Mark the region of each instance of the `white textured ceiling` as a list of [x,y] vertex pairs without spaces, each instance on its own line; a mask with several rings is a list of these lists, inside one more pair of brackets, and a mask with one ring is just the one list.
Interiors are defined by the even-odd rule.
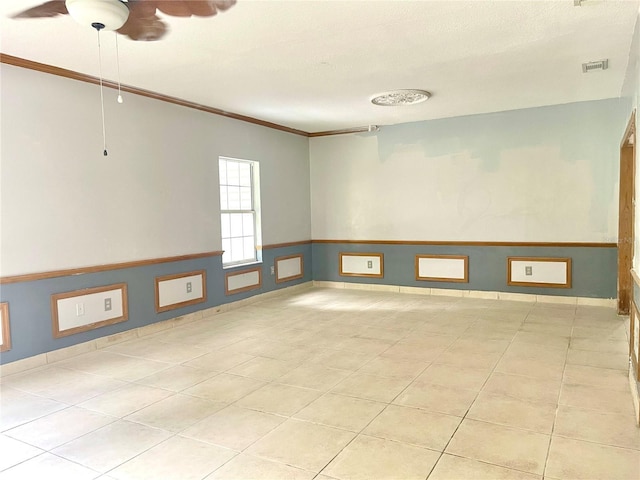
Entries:
[[[211,18],[186,18],[163,17],[170,26],[170,33],[159,42],[135,42],[119,36],[121,83],[304,131],[315,132],[375,124],[382,125],[571,102],[616,97],[621,93],[639,2],[586,0],[577,8],[572,0],[500,1],[426,1],[241,0],[230,10]],[[96,33],[66,16],[48,19],[10,19],[10,15],[42,2],[38,0],[1,0],[0,5],[0,52],[92,75],[98,75]],[[434,95],[429,101],[412,107],[376,107],[369,102],[373,94],[399,88],[427,89]],[[104,77],[116,81],[114,34],[109,32],[102,35]],[[609,70],[583,75],[582,62],[609,58]]]

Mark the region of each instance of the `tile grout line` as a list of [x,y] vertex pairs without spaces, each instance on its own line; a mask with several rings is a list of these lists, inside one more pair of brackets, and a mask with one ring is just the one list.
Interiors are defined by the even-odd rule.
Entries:
[[573,333],[575,326],[575,322],[577,311],[577,306],[574,311],[570,337],[565,356],[565,362],[564,360],[563,370],[560,382],[560,386],[556,400],[556,405],[554,419],[549,437],[549,442],[547,446],[547,450],[543,469],[542,478],[545,479],[547,471],[548,463],[551,451],[551,445],[553,441],[555,428],[560,407],[560,399],[564,386],[564,380],[567,364],[568,354],[573,337]]
[[[504,350],[497,362],[496,362],[471,403],[467,409],[460,422],[454,431],[443,449],[441,454],[427,477],[427,480],[445,453],[452,440],[467,416],[480,394],[495,371],[495,369],[505,354],[508,349],[512,344],[518,332],[515,332],[508,345]],[[521,326],[525,322],[533,307],[532,305],[527,313],[521,323]],[[483,462],[492,465],[494,465],[488,462]],[[505,467],[498,465],[497,466],[505,468]]]

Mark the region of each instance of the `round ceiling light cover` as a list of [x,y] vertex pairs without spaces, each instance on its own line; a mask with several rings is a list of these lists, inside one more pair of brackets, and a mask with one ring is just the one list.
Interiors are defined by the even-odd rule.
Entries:
[[403,89],[401,90],[396,90],[383,93],[377,95],[372,98],[371,101],[374,105],[383,106],[400,106],[413,105],[424,102],[429,99],[431,95],[428,91],[415,89]]
[[119,0],[66,0],[65,4],[69,13],[74,20],[83,25],[90,26],[94,24],[103,24],[105,30],[116,30],[122,27],[127,20],[129,15],[129,10],[125,3]]

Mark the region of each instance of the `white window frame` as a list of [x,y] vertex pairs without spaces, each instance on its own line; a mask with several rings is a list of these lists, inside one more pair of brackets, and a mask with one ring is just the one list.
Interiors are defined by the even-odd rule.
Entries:
[[[262,261],[261,254],[261,225],[260,214],[259,163],[255,161],[220,156],[218,163],[221,234],[223,249],[225,251],[225,240],[231,240],[232,238],[249,237],[242,235],[234,235],[235,232],[231,232],[229,237],[222,236],[224,230],[222,227],[223,218],[225,214],[246,214],[251,213],[253,217],[253,256],[243,258],[239,260],[229,260],[224,253],[231,255],[231,251],[223,253],[223,268],[229,268],[244,265],[258,263]],[[222,187],[237,186],[235,185],[230,185],[227,178],[220,178],[220,165],[222,161],[229,162],[249,164],[251,177],[251,209],[222,209],[223,206],[221,197]]]

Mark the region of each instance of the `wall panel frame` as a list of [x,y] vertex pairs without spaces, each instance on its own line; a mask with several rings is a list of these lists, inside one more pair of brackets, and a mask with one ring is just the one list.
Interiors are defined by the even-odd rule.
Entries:
[[[83,332],[118,323],[124,322],[128,320],[128,307],[127,284],[124,283],[84,289],[61,293],[51,295],[51,310],[53,334],[54,338],[59,338]],[[118,291],[121,299],[121,309],[114,309],[114,316],[99,321],[91,322],[70,328],[61,328],[60,308],[61,302],[67,299],[76,298],[80,299],[112,291]],[[106,312],[98,312],[103,316],[110,316]],[[122,314],[116,314],[119,310]]]
[[469,257],[465,255],[423,254],[419,254],[415,256],[415,279],[425,281],[465,283],[469,283]]
[[[206,270],[199,270],[197,271],[187,272],[162,276],[155,278],[155,308],[158,313],[200,303],[206,302],[207,298],[206,279]],[[183,287],[188,283],[195,283],[197,284],[193,295],[186,287],[180,296],[180,293],[166,291],[174,284],[174,289]],[[170,296],[175,298],[179,296],[185,300],[172,301],[165,299]]]
[[9,306],[9,302],[2,302],[0,305],[0,327],[2,336],[2,340],[0,342],[0,352],[4,352],[11,349],[11,331],[10,327]]
[[275,283],[282,283],[298,279],[303,278],[304,274],[304,262],[302,254],[296,254],[292,255],[282,256],[274,258],[274,265]]
[[[507,285],[512,286],[563,288],[572,288],[572,258],[548,257],[507,257]],[[531,275],[532,280],[525,280],[519,271],[522,266],[525,268],[531,268],[531,272],[524,275]],[[534,269],[540,268],[545,271],[539,275]]]

